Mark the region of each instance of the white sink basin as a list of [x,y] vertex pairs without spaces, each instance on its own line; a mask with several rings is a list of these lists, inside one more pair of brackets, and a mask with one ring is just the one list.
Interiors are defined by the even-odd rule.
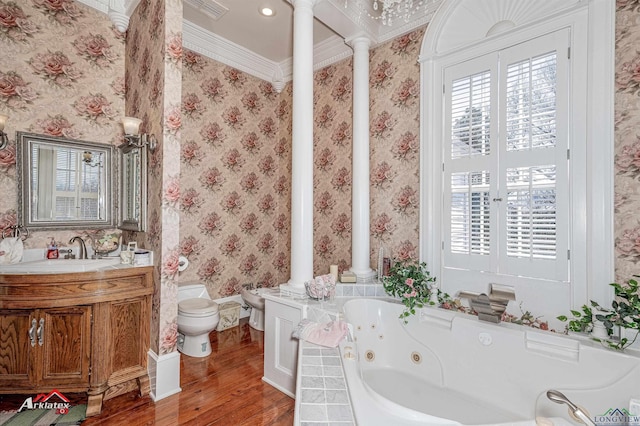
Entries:
[[51,259],[17,263],[14,264],[0,265],[0,274],[35,273],[45,274],[46,273],[64,273],[92,271],[111,267],[120,263],[120,257],[109,257],[111,258],[93,259]]

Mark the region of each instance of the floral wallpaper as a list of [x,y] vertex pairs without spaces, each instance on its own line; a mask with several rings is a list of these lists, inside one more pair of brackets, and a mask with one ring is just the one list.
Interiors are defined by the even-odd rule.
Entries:
[[314,177],[314,233],[313,256],[314,275],[327,274],[331,264],[337,264],[339,271],[348,270],[351,265],[352,138],[352,60],[348,59],[319,70],[314,74]]
[[[0,113],[9,116],[5,131],[11,140],[8,148],[0,151],[0,230],[17,223],[17,196],[15,131],[21,131],[118,145],[122,131],[119,120],[124,114],[125,95],[124,66],[124,34],[119,33],[104,14],[72,0],[42,0],[14,1],[0,0],[0,51],[4,54],[0,65]],[[33,231],[25,242],[26,248],[46,248],[48,237],[53,236],[64,247],[73,235],[92,234],[96,231],[73,230],[69,231]]]
[[[11,139],[9,148],[0,151],[0,228],[17,223],[14,132],[25,131],[117,144],[121,141],[120,116],[131,115],[144,119],[143,130],[158,137],[161,146],[150,156],[149,216],[147,233],[128,233],[125,237],[155,251],[157,293],[154,297],[152,347],[160,353],[175,351],[177,283],[205,281],[213,298],[234,294],[243,282],[272,287],[289,279],[291,152],[291,83],[280,94],[268,83],[189,51],[182,52],[181,1],[162,2],[142,0],[134,13],[126,38],[115,30],[107,16],[72,0],[0,0],[0,47],[5,59],[0,65],[0,112],[9,116],[6,130]],[[378,249],[383,246],[393,257],[418,257],[419,153],[419,68],[417,60],[424,28],[375,47],[370,53],[371,266],[375,269]],[[349,59],[314,72],[314,274],[327,273],[330,264],[339,264],[342,271],[351,265],[351,215],[352,63]],[[616,276],[622,281],[639,272],[640,250],[640,87],[640,0],[618,0],[616,18],[616,73],[615,192]],[[28,248],[44,247],[48,235],[65,242],[78,231],[34,232],[26,242]],[[186,255],[192,264],[185,272],[177,274],[177,256]]]
[[[271,85],[239,71],[187,50],[184,59],[182,113],[184,120],[181,159],[181,200],[180,252],[189,259],[189,268],[180,274],[180,282],[202,281],[206,283],[213,298],[237,294],[241,285],[247,283],[265,287],[276,286],[289,280],[291,145],[291,123],[292,85],[288,84],[280,95],[275,93]],[[381,244],[396,257],[417,257],[418,236],[419,138],[418,130],[419,94],[417,58],[424,28],[381,46],[371,53],[371,118],[375,125],[371,131],[372,206],[371,225],[372,268],[376,268],[377,252]],[[317,70],[314,78],[314,274],[328,273],[330,264],[338,264],[341,271],[351,267],[352,63],[351,59]]]
[[615,55],[616,59],[615,136],[615,212],[616,278],[617,282],[624,282],[636,274],[640,274],[640,183],[640,52],[638,48],[640,41],[640,0],[618,0],[616,16],[616,38]]
[[185,51],[183,65],[182,112],[184,128],[182,133],[180,187],[180,253],[189,260],[189,268],[180,274],[180,282],[200,281],[206,283],[210,294],[214,298],[238,294],[242,284],[251,283],[255,286],[272,287],[288,280],[289,260],[288,249],[290,213],[278,208],[289,203],[290,174],[287,167],[290,162],[290,137],[279,133],[281,122],[286,123],[291,114],[290,100],[281,99],[271,84],[190,51]]
[[[417,60],[424,32],[422,28],[370,50],[370,190],[371,268],[377,269],[378,252],[382,247],[388,255],[402,259],[418,257],[419,159],[419,66]],[[331,264],[338,264],[340,272],[351,267],[351,203],[352,167],[352,60],[349,59],[317,71],[314,76],[314,165],[314,274],[327,273]]]
[[[377,262],[377,251],[382,247],[389,256],[403,260],[411,258],[417,259],[419,254],[419,147],[420,143],[419,122],[420,69],[417,61],[424,33],[424,28],[397,38],[373,50],[371,54],[370,79],[370,133],[371,153],[370,166],[371,208],[371,238],[372,262]],[[377,269],[377,263],[373,263],[373,267]]]
[[143,119],[142,131],[156,136],[158,143],[157,149],[149,153],[148,202],[148,228],[146,233],[128,233],[129,240],[136,239],[141,246],[154,251],[155,261],[154,279],[156,283],[152,313],[151,349],[160,355],[175,351],[177,342],[177,292],[180,214],[181,185],[179,180],[180,166],[182,67],[182,1],[163,2],[142,0],[132,16],[127,34],[127,62],[125,71],[127,86],[127,115]]

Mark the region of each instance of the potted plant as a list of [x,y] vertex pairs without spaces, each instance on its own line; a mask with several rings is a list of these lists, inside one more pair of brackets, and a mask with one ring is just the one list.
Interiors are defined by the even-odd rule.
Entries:
[[394,262],[389,271],[389,275],[382,278],[385,291],[390,295],[399,298],[404,305],[404,309],[400,316],[406,325],[408,316],[415,315],[415,309],[423,307],[426,304],[430,304],[429,300],[432,291],[431,284],[436,282],[436,278],[431,276],[427,268],[426,263],[412,260]]

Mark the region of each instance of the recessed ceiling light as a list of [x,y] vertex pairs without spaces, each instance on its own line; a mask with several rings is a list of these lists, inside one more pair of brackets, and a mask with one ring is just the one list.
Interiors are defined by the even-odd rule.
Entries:
[[267,17],[271,17],[275,15],[275,11],[273,8],[266,6],[262,6],[264,7],[260,7],[259,10],[260,14]]

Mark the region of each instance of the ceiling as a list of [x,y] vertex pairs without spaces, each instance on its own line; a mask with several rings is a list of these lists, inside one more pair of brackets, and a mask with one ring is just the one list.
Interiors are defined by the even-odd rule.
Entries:
[[[183,0],[183,41],[184,47],[272,83],[278,92],[292,77],[293,27],[293,7],[289,0]],[[397,19],[390,25],[382,25],[382,21],[371,17],[380,14],[372,9],[372,0],[315,0],[313,8],[315,18],[313,27],[314,43],[314,68],[320,68],[348,57],[353,53],[345,41],[357,35],[368,36],[372,47],[410,31],[429,22],[442,0],[413,0],[417,10],[407,19]],[[118,29],[127,29],[129,18],[141,0],[77,0],[108,14]],[[267,5],[276,11],[272,18],[260,15],[258,8]]]
[[[293,6],[285,0],[184,0],[184,19],[225,39],[245,48],[254,53],[274,62],[281,62],[292,56],[293,44]],[[322,42],[337,34],[315,18],[313,29],[315,43]],[[207,13],[211,4],[216,4],[228,9],[217,20],[213,18],[213,14]],[[260,6],[270,6],[276,13],[271,17],[262,16],[258,10]],[[204,4],[201,8],[195,8],[193,4]]]

